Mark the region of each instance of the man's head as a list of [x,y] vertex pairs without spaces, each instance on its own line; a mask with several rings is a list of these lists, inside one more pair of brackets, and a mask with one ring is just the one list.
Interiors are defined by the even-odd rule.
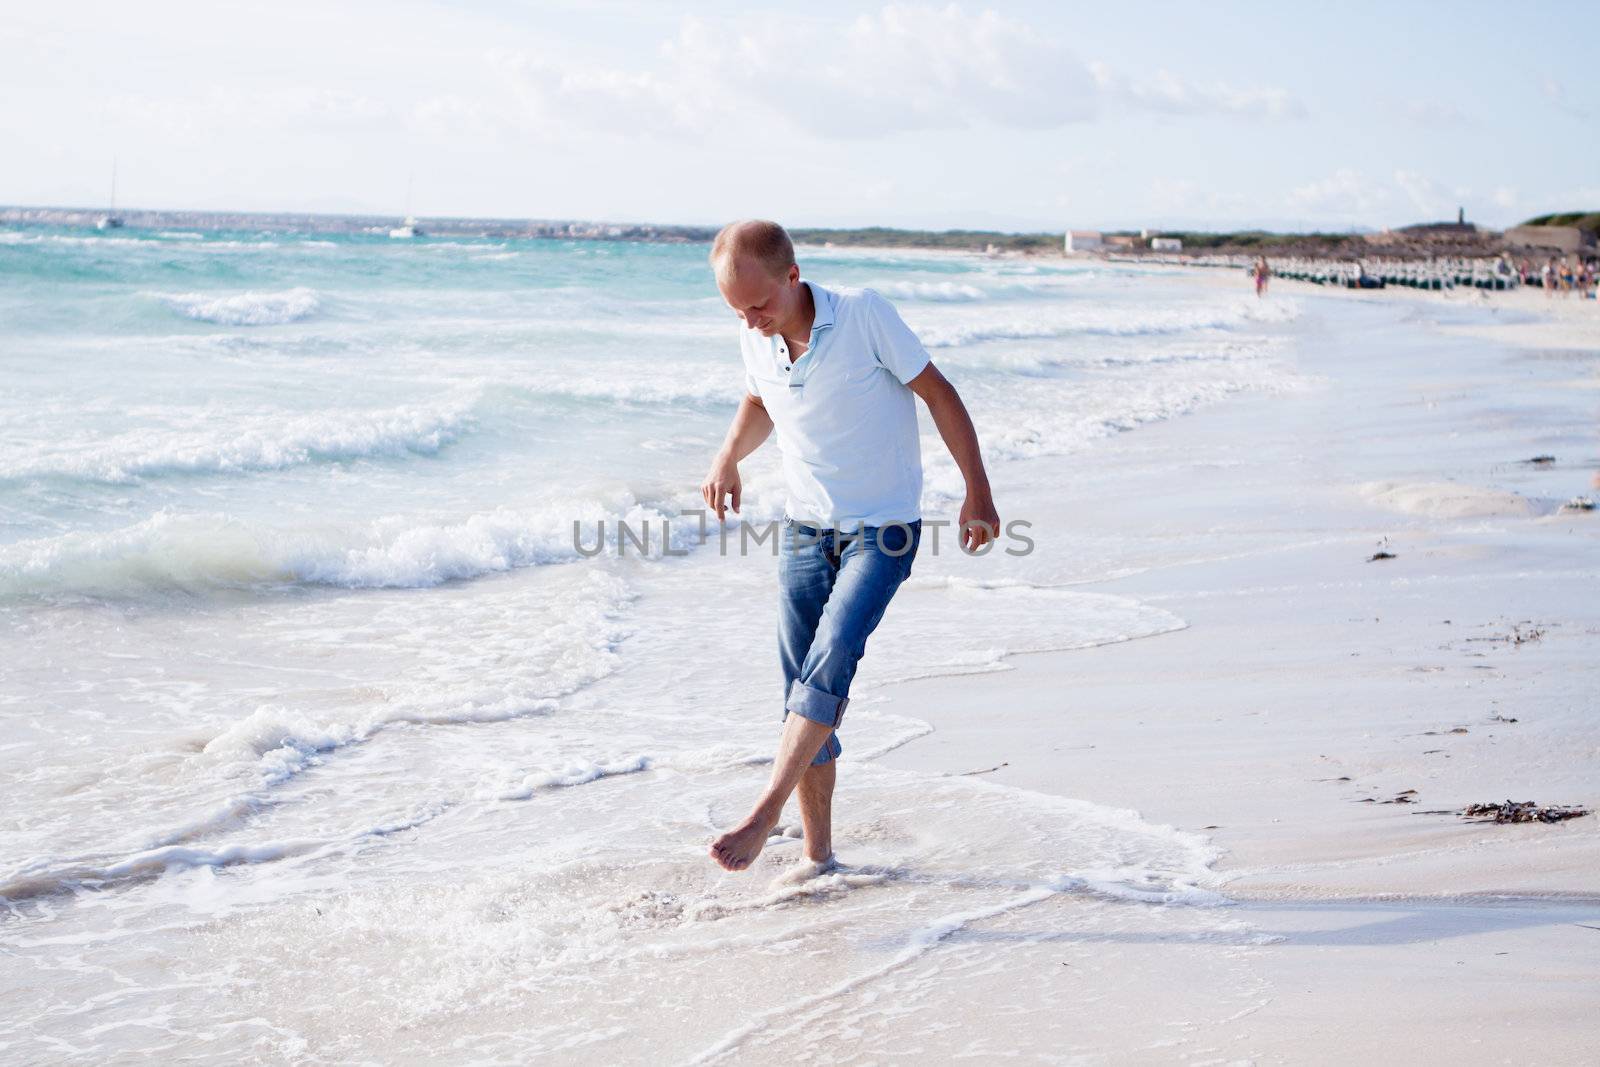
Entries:
[[727,303],[749,327],[769,336],[785,330],[799,318],[805,303],[791,239],[780,224],[764,220],[745,220],[729,224],[720,231],[714,241],[710,257],[719,290]]

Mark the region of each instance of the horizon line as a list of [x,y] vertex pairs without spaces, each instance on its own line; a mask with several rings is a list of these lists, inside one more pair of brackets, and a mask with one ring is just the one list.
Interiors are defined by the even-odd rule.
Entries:
[[[236,216],[264,218],[301,218],[385,223],[410,218],[448,223],[494,223],[579,224],[645,228],[675,231],[707,231],[713,234],[726,223],[678,223],[597,218],[507,215],[393,214],[292,209],[145,208],[123,207],[114,210],[116,215],[149,215]],[[1237,226],[1208,229],[1192,225],[1097,227],[1065,225],[1055,229],[1012,230],[989,227],[926,227],[876,223],[856,225],[803,225],[785,226],[791,231],[841,232],[881,230],[909,233],[955,234],[996,234],[1012,236],[1062,236],[1069,231],[1095,230],[1111,234],[1149,230],[1217,234],[1257,232],[1278,235],[1356,234],[1392,231],[1394,227],[1356,223],[1307,229],[1277,229],[1264,225]],[[0,215],[17,211],[91,216],[112,214],[110,207],[22,204],[0,204]],[[1554,214],[1585,213],[1556,211],[1530,215],[1532,219]],[[1436,220],[1408,225],[1429,225],[1450,220]],[[1499,227],[1483,227],[1492,231]]]

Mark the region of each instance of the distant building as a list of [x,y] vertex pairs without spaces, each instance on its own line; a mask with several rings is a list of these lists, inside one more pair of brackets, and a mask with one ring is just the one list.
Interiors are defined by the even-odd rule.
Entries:
[[1506,230],[1504,240],[1511,245],[1556,249],[1564,253],[1576,252],[1595,245],[1595,235],[1576,226],[1533,226],[1525,225]]
[[1103,239],[1105,246],[1115,248],[1133,248],[1138,246],[1140,238],[1130,234],[1128,235],[1106,235]]
[[1084,230],[1068,230],[1065,235],[1064,246],[1064,251],[1069,254],[1082,251],[1098,250],[1104,247],[1103,235],[1100,231]]
[[1168,237],[1155,237],[1150,239],[1150,247],[1153,251],[1164,252],[1181,252],[1183,245],[1181,239]]

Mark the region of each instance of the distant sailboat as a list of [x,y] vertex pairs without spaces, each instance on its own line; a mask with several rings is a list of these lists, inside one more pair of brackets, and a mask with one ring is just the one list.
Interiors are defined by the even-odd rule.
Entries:
[[401,226],[389,230],[389,237],[396,239],[406,239],[415,238],[423,235],[414,216],[410,215],[410,210],[413,181],[412,177],[408,177],[408,186],[406,198],[406,215]]
[[117,216],[115,206],[117,171],[117,162],[114,156],[109,211],[98,218],[95,229],[102,231],[124,227],[123,218]]

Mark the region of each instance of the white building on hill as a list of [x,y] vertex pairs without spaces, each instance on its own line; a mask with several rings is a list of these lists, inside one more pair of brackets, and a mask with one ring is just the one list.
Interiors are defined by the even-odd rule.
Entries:
[[1068,230],[1065,235],[1064,246],[1064,252],[1068,254],[1082,251],[1097,250],[1104,247],[1103,235],[1100,231],[1082,230]]

